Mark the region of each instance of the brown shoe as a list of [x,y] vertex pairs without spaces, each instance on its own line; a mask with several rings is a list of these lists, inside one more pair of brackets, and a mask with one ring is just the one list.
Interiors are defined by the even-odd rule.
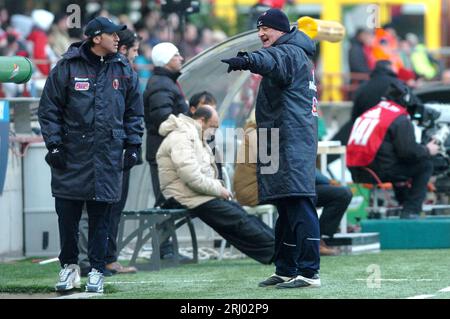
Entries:
[[122,266],[119,262],[112,262],[114,263],[107,264],[105,268],[110,271],[114,274],[118,274],[135,273],[137,272],[137,268],[132,266],[126,267]]
[[339,253],[337,249],[329,247],[323,240],[320,240],[320,242],[319,251],[321,256],[335,256]]

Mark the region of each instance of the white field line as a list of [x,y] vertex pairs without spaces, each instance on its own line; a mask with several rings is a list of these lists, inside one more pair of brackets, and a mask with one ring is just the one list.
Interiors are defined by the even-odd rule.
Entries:
[[450,286],[445,288],[444,288],[438,291],[441,292],[450,292]]
[[225,281],[229,281],[230,280],[220,279],[217,279],[213,280],[174,280],[170,281],[166,280],[143,281],[105,281],[105,284],[151,284],[162,283],[166,284],[181,283],[193,283],[204,282],[208,283]]
[[407,299],[425,299],[434,297],[436,295],[427,294],[423,294],[425,295],[418,295],[406,298]]
[[[375,280],[377,280],[391,282],[410,281],[415,281],[419,282],[426,281],[430,282],[433,281],[441,281],[438,279],[423,279],[405,278],[382,278],[378,279]],[[367,281],[367,278],[357,278],[356,281]]]
[[53,298],[51,299],[85,299],[93,297],[101,296],[103,294],[99,293],[91,293],[83,292],[81,293],[76,293],[62,296]]

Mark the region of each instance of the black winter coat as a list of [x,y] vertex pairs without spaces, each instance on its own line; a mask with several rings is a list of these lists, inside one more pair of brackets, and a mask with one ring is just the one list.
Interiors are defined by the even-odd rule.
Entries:
[[414,127],[410,119],[406,115],[401,115],[390,126],[373,162],[370,166],[374,171],[378,173],[383,180],[387,180],[390,176],[389,173],[392,172],[394,167],[404,164],[410,164],[430,157],[429,153],[426,146],[417,143],[415,139]]
[[38,114],[43,136],[48,149],[58,146],[63,148],[66,154],[67,169],[52,169],[52,194],[56,197],[78,200],[90,200],[106,202],[118,202],[121,196],[122,183],[123,151],[126,145],[140,145],[143,132],[143,107],[137,75],[132,69],[125,56],[114,54],[106,57],[97,75],[95,67],[88,59],[84,50],[85,42],[78,42],[71,46],[51,72],[46,82],[40,101]]
[[376,67],[373,71],[370,76],[370,80],[361,85],[355,93],[355,97],[353,103],[352,115],[351,119],[352,123],[360,116],[366,111],[373,107],[379,103],[386,92],[391,83],[397,82],[401,82],[393,71],[387,69],[382,67]]
[[350,72],[359,73],[369,73],[370,71],[367,60],[364,50],[364,46],[357,38],[351,38],[351,45],[348,56],[349,66]]
[[156,164],[156,153],[164,138],[158,133],[159,127],[171,114],[177,115],[181,113],[187,114],[188,110],[188,105],[186,104],[184,95],[180,87],[177,82],[180,73],[174,73],[165,68],[160,67],[156,67],[153,75],[148,82],[144,94],[144,113],[145,125],[147,130],[146,145],[146,160],[153,164]]
[[[263,76],[260,86],[256,104],[256,116],[259,143],[267,139],[262,134],[261,129],[268,129],[267,149],[259,144],[257,169],[259,196],[260,202],[266,202],[274,199],[293,196],[315,196],[315,174],[317,147],[317,91],[315,83],[313,64],[309,58],[315,53],[315,43],[303,33],[294,28],[290,32],[280,37],[271,47],[262,49],[249,53],[249,71]],[[279,133],[279,143],[271,139],[270,129],[277,129]],[[270,154],[276,159],[276,163],[268,163],[264,158],[264,154]]]

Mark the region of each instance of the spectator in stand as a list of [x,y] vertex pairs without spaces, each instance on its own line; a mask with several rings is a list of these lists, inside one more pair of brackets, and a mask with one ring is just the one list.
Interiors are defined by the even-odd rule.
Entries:
[[441,77],[441,82],[446,85],[450,85],[450,69],[447,69],[443,71]]
[[[396,82],[396,83],[401,82],[397,77],[396,73],[393,70],[391,61],[386,60],[381,60],[376,63],[375,69],[371,72],[369,81],[361,85],[355,93],[355,97],[353,101],[353,105],[351,119],[352,123],[364,112],[374,106],[379,102],[386,92],[391,83]],[[350,132],[349,131],[345,141],[346,141]]]
[[48,39],[50,45],[53,51],[59,59],[63,54],[67,51],[68,47],[74,42],[70,37],[68,32],[67,19],[67,15],[63,14],[55,17],[54,23],[51,27],[51,30],[49,34]]
[[180,42],[179,46],[180,50],[181,53],[186,60],[189,60],[200,52],[200,50],[198,46],[198,30],[196,26],[190,23],[186,25],[185,31],[183,34],[183,38]]
[[48,38],[47,33],[54,19],[54,15],[50,12],[42,9],[32,11],[32,17],[34,24],[34,26],[31,32],[27,38],[27,40],[31,42],[32,46],[32,51],[31,57],[35,60],[39,60],[35,64],[38,70],[42,76],[47,77],[49,74],[51,66],[50,60],[54,55],[50,52],[50,48],[48,44]]
[[427,80],[431,80],[437,77],[440,71],[440,67],[439,62],[435,59],[431,55],[424,44],[419,43],[419,39],[416,34],[411,33],[407,33],[406,38],[407,42],[411,45],[411,53],[410,57],[412,64],[414,70],[417,75],[426,79]]
[[354,36],[351,40],[351,44],[348,57],[349,61],[349,67],[351,73],[360,73],[369,74],[371,70],[374,66],[375,62],[371,52],[370,52],[373,39],[373,34],[369,30],[362,28],[358,28]]

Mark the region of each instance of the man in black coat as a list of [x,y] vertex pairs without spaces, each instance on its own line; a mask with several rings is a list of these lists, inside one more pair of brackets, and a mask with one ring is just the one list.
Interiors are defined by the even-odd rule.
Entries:
[[401,80],[398,79],[392,68],[391,62],[387,60],[381,60],[376,63],[375,69],[371,72],[369,81],[368,81],[361,85],[355,93],[355,97],[353,101],[353,105],[351,118],[351,122],[354,123],[355,119],[372,107],[379,103],[386,92],[391,83],[397,83],[402,84]]
[[119,39],[117,32],[126,28],[115,24],[105,17],[96,17],[88,23],[85,30],[88,40],[73,44],[51,72],[46,82],[39,105],[38,116],[44,140],[49,151],[45,159],[51,167],[52,177],[52,193],[55,198],[55,206],[58,217],[61,247],[59,258],[62,268],[56,291],[67,291],[80,285],[77,242],[78,238],[78,225],[84,204],[86,204],[89,220],[89,260],[93,270],[89,273],[86,290],[92,292],[102,292],[106,250],[108,221],[112,203],[119,201],[121,196],[123,170],[136,164],[143,131],[142,121],[143,107],[137,77],[126,58],[117,53]]
[[144,94],[144,118],[147,131],[146,146],[146,159],[149,163],[151,172],[152,183],[155,200],[155,207],[159,206],[165,201],[161,193],[158,176],[158,170],[156,160],[156,154],[158,149],[164,138],[158,133],[159,127],[171,114],[177,115],[181,113],[187,114],[188,110],[188,105],[186,104],[185,97],[177,80],[180,75],[183,59],[175,45],[168,42],[164,42],[155,46],[152,51],[152,60],[155,67],[153,75],[148,82]]
[[[320,287],[319,269],[320,264],[319,247],[320,235],[319,222],[315,206],[315,166],[317,150],[317,90],[315,82],[314,69],[311,59],[315,52],[315,43],[306,35],[295,28],[291,29],[287,16],[279,9],[270,9],[259,16],[257,24],[258,32],[263,48],[250,53],[240,51],[237,56],[221,61],[229,65],[228,72],[236,70],[247,70],[263,76],[256,103],[256,118],[259,142],[257,172],[259,198],[260,202],[273,203],[277,208],[279,217],[276,223],[275,234],[275,274],[259,284],[260,287],[275,286],[280,289],[287,288]],[[268,153],[277,159],[268,165],[266,159]]]
[[[184,60],[176,46],[168,42],[164,42],[155,46],[152,51],[152,60],[155,67],[153,75],[148,82],[144,94],[144,118],[147,131],[146,144],[146,159],[149,163],[152,182],[152,186],[155,199],[154,207],[161,206],[165,200],[161,192],[158,174],[158,168],[156,160],[156,154],[164,138],[158,132],[160,126],[171,114],[175,115],[188,113],[188,106],[185,100],[184,94],[177,80],[181,73],[182,62]],[[174,256],[169,240],[161,243],[160,254],[163,259],[173,258]]]
[[370,73],[369,64],[366,55],[364,51],[364,46],[369,42],[371,38],[371,34],[367,29],[359,28],[350,42],[351,44],[349,51],[348,57],[349,67],[351,73]]

